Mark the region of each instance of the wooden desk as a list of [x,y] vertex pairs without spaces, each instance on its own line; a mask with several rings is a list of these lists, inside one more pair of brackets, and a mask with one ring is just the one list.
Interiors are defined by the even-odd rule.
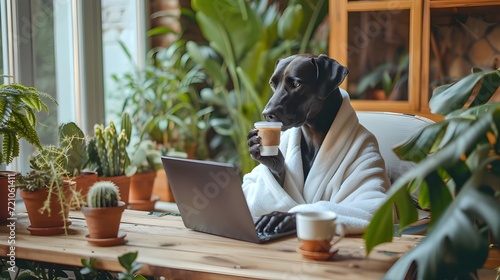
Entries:
[[[401,254],[413,247],[422,238],[417,236],[406,236],[395,238],[393,243],[380,245],[365,259],[364,240],[359,237],[347,237],[338,244],[339,252],[331,261],[314,261],[305,259],[295,251],[299,243],[295,236],[266,244],[255,244],[197,232],[186,229],[179,216],[167,216],[159,217],[150,215],[146,212],[126,210],[122,218],[121,231],[126,233],[127,245],[111,247],[92,247],[86,241],[84,235],[88,234],[85,221],[81,212],[70,212],[70,218],[72,222],[68,236],[61,235],[48,237],[32,236],[26,229],[29,224],[28,216],[21,214],[16,223],[16,258],[77,266],[81,266],[80,259],[91,257],[98,259],[96,268],[121,272],[122,268],[118,262],[117,257],[127,252],[139,251],[137,262],[145,264],[139,273],[145,275],[164,276],[168,279],[233,279],[238,278],[253,279],[379,279]],[[3,224],[0,228],[0,253],[3,258],[8,254],[10,246],[7,242],[8,228]]]

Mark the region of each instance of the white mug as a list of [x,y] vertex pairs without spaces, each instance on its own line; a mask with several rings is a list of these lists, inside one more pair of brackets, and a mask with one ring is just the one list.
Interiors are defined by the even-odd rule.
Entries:
[[[336,222],[337,214],[331,211],[319,211],[317,212],[300,212],[296,214],[296,222],[297,236],[301,243],[301,249],[305,251],[323,252],[327,252],[345,236],[345,225]],[[339,232],[339,237],[334,240],[337,232]]]

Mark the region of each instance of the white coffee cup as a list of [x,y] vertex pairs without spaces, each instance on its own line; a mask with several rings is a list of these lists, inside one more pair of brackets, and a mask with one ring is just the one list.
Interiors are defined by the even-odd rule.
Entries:
[[[301,248],[303,251],[318,252],[327,252],[345,236],[345,229],[344,225],[336,222],[337,214],[331,211],[319,211],[317,212],[301,212],[296,214],[296,222],[297,236],[301,243]],[[338,238],[334,241],[337,232],[339,232]]]
[[257,122],[253,125],[258,131],[257,135],[261,138],[260,145],[260,152],[261,156],[273,156],[278,155],[279,151],[280,138],[281,132],[282,122],[272,122],[260,121],[262,122]]

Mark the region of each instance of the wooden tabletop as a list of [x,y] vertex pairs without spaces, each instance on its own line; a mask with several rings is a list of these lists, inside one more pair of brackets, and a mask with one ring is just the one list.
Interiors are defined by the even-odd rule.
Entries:
[[[170,215],[159,217],[144,211],[125,210],[119,230],[126,234],[127,244],[113,247],[96,247],[88,244],[85,237],[88,233],[82,212],[74,211],[70,213],[71,225],[67,236],[62,235],[46,237],[30,235],[27,229],[29,222],[26,214],[20,214],[16,223],[16,258],[77,266],[81,266],[81,259],[91,257],[97,259],[96,268],[115,271],[123,271],[116,258],[127,252],[138,251],[138,262],[144,264],[140,272],[144,275],[164,276],[168,279],[233,279],[238,278],[253,279],[380,279],[400,255],[416,245],[422,237],[416,236],[405,236],[394,238],[394,242],[380,245],[366,258],[364,242],[360,236],[345,237],[337,246],[340,251],[329,261],[315,261],[303,258],[296,250],[299,244],[296,237],[291,237],[265,244],[257,244],[196,232],[185,228],[180,217]],[[9,232],[7,226],[0,226],[0,255],[7,256],[10,246],[5,238]]]

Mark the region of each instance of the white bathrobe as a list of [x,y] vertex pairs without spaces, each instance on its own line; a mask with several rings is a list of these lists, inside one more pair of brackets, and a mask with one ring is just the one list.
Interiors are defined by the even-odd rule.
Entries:
[[274,211],[291,212],[299,212],[319,210],[330,210],[335,212],[339,215],[337,220],[346,226],[347,234],[363,233],[374,213],[381,203],[390,184],[385,168],[384,161],[379,152],[378,145],[375,137],[359,123],[355,112],[350,103],[349,95],[341,89],[343,97],[342,105],[323,142],[306,179],[304,177],[300,147],[302,133],[300,128],[292,128],[282,133],[281,138],[280,148],[285,158],[285,174],[284,187],[280,186],[266,166],[260,164],[243,177],[243,188],[252,216],[257,217]]

